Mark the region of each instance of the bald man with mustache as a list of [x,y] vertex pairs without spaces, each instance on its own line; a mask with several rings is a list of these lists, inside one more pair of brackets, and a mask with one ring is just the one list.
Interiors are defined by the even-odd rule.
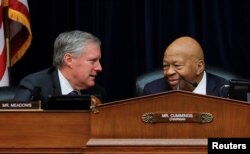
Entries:
[[216,96],[223,97],[227,97],[227,92],[223,91],[222,93],[222,87],[229,83],[226,79],[216,76],[205,71],[205,67],[204,56],[203,50],[198,42],[194,39],[188,36],[184,36],[176,39],[166,48],[163,59],[163,71],[164,77],[157,80],[151,82],[145,85],[143,93],[145,95],[167,91],[180,89],[181,90],[189,91],[200,94]]

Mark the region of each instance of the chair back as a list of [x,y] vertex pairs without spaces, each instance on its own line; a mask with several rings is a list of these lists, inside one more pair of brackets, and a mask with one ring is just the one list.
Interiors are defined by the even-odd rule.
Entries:
[[[153,71],[143,74],[138,77],[137,76],[136,82],[136,86],[135,95],[137,96],[141,96],[143,93],[144,86],[152,81],[156,80],[160,78],[164,77],[162,67],[161,69],[157,69]],[[219,76],[227,80],[234,79],[242,78],[240,76],[228,70],[223,69],[219,67],[211,66],[206,66],[206,72]]]
[[15,94],[16,88],[15,86],[3,86],[5,87],[0,87],[0,101],[5,101],[12,100],[13,99]]

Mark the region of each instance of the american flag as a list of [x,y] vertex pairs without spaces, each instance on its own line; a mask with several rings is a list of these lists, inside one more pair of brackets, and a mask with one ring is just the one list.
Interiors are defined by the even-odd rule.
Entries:
[[32,38],[32,34],[31,30],[30,23],[29,9],[27,0],[0,0],[0,56],[0,86],[9,86],[9,78],[8,67],[10,67],[14,65],[25,53],[29,47],[31,43]]

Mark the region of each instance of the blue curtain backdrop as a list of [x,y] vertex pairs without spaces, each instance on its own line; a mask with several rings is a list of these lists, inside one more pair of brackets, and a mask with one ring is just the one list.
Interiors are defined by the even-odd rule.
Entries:
[[250,78],[250,5],[248,0],[142,0],[28,0],[29,4],[31,19],[31,26],[33,34],[33,39],[32,44],[25,56],[12,68],[12,84],[17,85],[24,76],[51,66],[51,62],[53,50],[53,43],[58,34],[64,31],[76,29],[90,32],[99,37],[102,41],[102,58],[103,72],[99,75],[98,82],[106,88],[109,96],[109,101],[112,101],[134,97],[135,80],[137,76],[154,69],[162,67],[162,61],[163,53],[167,45],[179,36],[188,35],[197,39],[201,44],[205,52],[206,61],[206,65],[218,66],[233,71],[246,78]]

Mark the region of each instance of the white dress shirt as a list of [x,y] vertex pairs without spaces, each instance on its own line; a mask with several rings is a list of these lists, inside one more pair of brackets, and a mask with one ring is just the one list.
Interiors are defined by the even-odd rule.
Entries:
[[73,89],[69,82],[68,81],[63,75],[58,68],[59,83],[60,82],[61,89],[62,95],[66,95],[73,91]]
[[193,92],[198,94],[202,94],[206,95],[206,85],[207,87],[206,82],[207,84],[206,80],[207,82],[206,72],[204,72],[202,79],[198,84],[196,88],[193,90]]

